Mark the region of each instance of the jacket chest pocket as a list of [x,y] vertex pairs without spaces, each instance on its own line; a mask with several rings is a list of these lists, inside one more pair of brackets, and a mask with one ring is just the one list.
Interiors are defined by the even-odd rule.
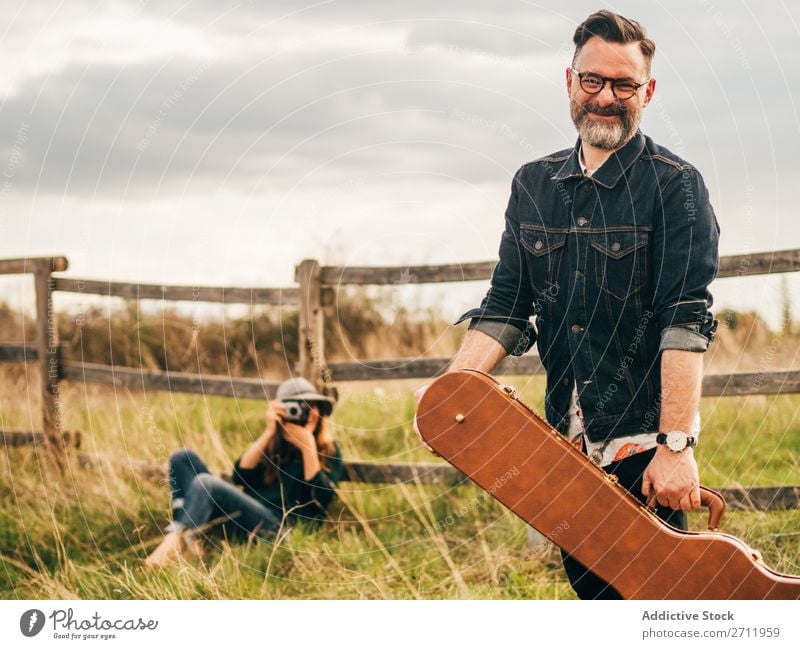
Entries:
[[520,230],[520,237],[522,246],[526,252],[531,284],[536,291],[543,292],[557,292],[559,270],[565,250],[567,232],[556,232],[527,228],[523,225]]
[[591,246],[594,250],[596,280],[598,288],[614,298],[623,301],[640,291],[647,281],[647,274],[649,233],[645,231],[629,231],[625,232],[609,232],[591,235]]

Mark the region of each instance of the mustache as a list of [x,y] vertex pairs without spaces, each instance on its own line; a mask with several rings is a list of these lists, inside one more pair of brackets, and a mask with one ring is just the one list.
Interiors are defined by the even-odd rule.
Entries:
[[605,106],[600,106],[597,102],[590,102],[583,103],[581,107],[584,113],[591,113],[604,116],[624,116],[628,111],[627,107],[621,103],[615,103]]

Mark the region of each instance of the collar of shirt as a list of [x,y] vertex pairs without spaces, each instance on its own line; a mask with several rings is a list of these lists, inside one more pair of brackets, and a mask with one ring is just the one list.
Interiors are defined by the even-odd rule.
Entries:
[[590,177],[597,169],[590,169],[585,165],[583,152],[582,147],[582,142],[579,151],[579,155],[578,157],[580,166],[582,171],[585,176]]
[[[614,151],[605,163],[594,172],[593,181],[607,188],[613,188],[624,175],[627,170],[639,157],[645,149],[645,136],[638,130],[635,135],[621,148]],[[579,177],[583,176],[582,166],[580,162],[580,149],[581,141],[579,137],[570,154],[555,174],[551,178],[554,182],[562,181],[571,177]]]

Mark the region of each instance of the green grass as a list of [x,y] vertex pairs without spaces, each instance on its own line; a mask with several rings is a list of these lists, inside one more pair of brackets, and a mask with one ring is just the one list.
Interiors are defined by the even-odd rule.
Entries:
[[[196,449],[215,471],[228,471],[232,461],[262,429],[264,403],[184,395],[128,393],[105,388],[64,385],[62,393],[67,428],[84,432],[82,450],[116,458],[119,462],[84,469],[73,465],[60,477],[33,448],[4,449],[0,464],[0,592],[4,598],[185,598],[499,598],[564,599],[574,597],[560,566],[559,552],[550,545],[536,552],[527,548],[525,525],[476,487],[449,488],[412,485],[370,485],[343,483],[329,522],[316,531],[300,527],[280,543],[230,544],[217,534],[204,560],[155,574],[142,570],[142,559],[160,539],[160,529],[167,521],[168,494],[165,486],[145,479],[123,461],[128,457],[164,464],[172,451],[184,445]],[[702,440],[697,452],[702,481],[710,486],[800,484],[800,426],[794,417],[800,408],[800,396],[704,399]],[[414,407],[411,384],[394,383],[382,390],[362,385],[342,386],[342,401],[333,419],[347,457],[397,462],[432,461],[410,428]],[[782,571],[800,574],[800,510],[776,512],[730,512],[723,528],[761,551],[768,565]],[[30,428],[31,409],[18,386],[0,382],[0,424],[7,428]],[[507,379],[520,389],[522,399],[542,412],[542,377]],[[703,514],[691,514],[692,528],[702,529]]]

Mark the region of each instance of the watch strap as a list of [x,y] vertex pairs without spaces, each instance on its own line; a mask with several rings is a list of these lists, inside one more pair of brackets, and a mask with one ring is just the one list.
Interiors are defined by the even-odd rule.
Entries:
[[[685,435],[687,442],[686,447],[695,447],[697,442],[696,437],[687,435],[681,431],[675,431]],[[666,445],[667,441],[667,433],[660,432],[656,436],[656,443],[660,445]]]

